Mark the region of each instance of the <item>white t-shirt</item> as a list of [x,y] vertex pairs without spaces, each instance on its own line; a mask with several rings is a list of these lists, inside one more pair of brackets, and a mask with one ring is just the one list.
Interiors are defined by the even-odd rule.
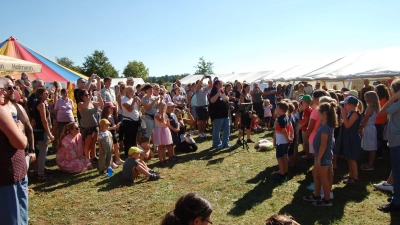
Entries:
[[[140,120],[139,119],[139,115],[138,106],[135,102],[134,104],[134,107],[132,111],[130,113],[124,106],[125,103],[132,104],[132,103],[134,99],[132,98],[130,99],[127,97],[125,95],[121,101],[122,109],[122,115],[125,117],[127,117],[136,121]],[[124,118],[123,120],[128,120]]]

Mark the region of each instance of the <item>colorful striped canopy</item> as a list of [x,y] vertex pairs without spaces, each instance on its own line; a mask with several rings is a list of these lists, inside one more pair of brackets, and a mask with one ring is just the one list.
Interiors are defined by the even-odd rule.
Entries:
[[38,73],[34,73],[28,74],[31,81],[37,78],[40,78],[47,82],[57,81],[62,82],[67,82],[71,81],[75,82],[81,77],[87,79],[87,77],[83,75],[73,71],[55,62],[42,55],[28,47],[18,42],[16,38],[11,37],[6,40],[0,44],[0,54],[24,60],[42,65],[42,72]]

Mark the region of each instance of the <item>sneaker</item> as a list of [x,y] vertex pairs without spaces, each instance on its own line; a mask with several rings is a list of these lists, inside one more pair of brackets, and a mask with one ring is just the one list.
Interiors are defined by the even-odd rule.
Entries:
[[198,133],[198,130],[194,130],[193,133],[195,135],[199,134]]
[[115,169],[119,167],[118,165],[113,162],[111,165],[112,168]]
[[379,190],[391,192],[393,191],[393,185],[390,184],[385,181],[382,182],[377,184],[373,184],[374,187]]
[[253,143],[255,142],[250,139],[247,139],[247,143]]
[[[335,198],[334,197],[333,192],[330,192],[330,198],[331,200]],[[324,194],[325,193],[321,192],[321,198],[324,198]]]
[[204,133],[199,133],[199,135],[197,135],[201,138],[202,138],[206,137],[202,134]]
[[278,182],[283,182],[287,181],[287,176],[283,175],[279,173],[273,175],[273,179]]
[[385,204],[378,207],[378,211],[379,210],[383,212],[400,212],[400,206],[396,205],[393,203],[388,203],[390,204]]
[[156,174],[150,174],[148,180],[151,181],[155,181],[161,178],[160,177],[160,176]]
[[207,136],[204,132],[203,132],[202,134],[205,139]]
[[360,166],[360,169],[366,171],[370,171],[374,170],[374,166],[368,164],[364,164]]
[[120,165],[121,165],[125,162],[124,161],[120,159],[121,160],[116,161],[115,164]]
[[237,140],[237,142],[236,142],[238,145],[242,145],[243,144],[241,140]]
[[231,148],[233,146],[229,144],[226,145],[222,147],[225,148]]
[[158,174],[161,172],[157,171],[153,170],[155,169],[149,169],[149,173],[154,174]]

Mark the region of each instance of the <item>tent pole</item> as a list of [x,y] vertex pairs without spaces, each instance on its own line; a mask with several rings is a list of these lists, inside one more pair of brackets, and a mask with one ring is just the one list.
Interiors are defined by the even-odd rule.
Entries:
[[343,86],[344,87],[346,87],[344,80],[342,80]]
[[352,79],[350,78],[348,83],[347,88],[350,89],[350,85],[352,81]]
[[292,99],[293,93],[295,82],[294,80],[292,83],[292,84],[290,92],[289,99]]

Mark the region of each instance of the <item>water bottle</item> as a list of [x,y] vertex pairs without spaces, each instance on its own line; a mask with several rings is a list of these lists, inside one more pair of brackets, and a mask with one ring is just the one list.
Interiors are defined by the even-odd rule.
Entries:
[[110,177],[113,175],[113,169],[109,166],[107,170],[107,176]]
[[17,122],[18,117],[17,119],[17,114],[13,113],[12,112],[12,116],[15,122],[16,120]]

